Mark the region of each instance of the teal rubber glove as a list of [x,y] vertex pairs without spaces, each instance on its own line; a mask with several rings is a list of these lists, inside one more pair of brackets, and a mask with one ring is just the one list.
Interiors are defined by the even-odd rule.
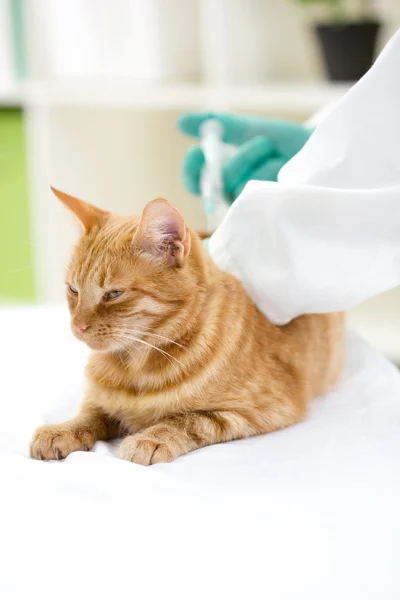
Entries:
[[[242,190],[248,181],[252,180],[275,181],[282,166],[298,153],[310,136],[313,130],[296,123],[284,120],[237,116],[229,114],[209,113],[189,113],[179,118],[177,125],[182,132],[193,137],[199,137],[199,127],[203,121],[211,118],[219,120],[223,126],[224,132],[224,142],[238,147],[237,152],[228,160],[223,170],[224,189],[228,201],[232,203]],[[194,146],[188,150],[185,156],[183,166],[183,176],[185,185],[189,192],[197,195],[200,194],[200,176],[204,163],[204,156],[200,147]]]

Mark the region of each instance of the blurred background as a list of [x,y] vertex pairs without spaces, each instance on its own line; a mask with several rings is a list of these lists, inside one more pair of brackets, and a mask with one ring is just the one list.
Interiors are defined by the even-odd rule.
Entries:
[[[191,226],[204,229],[205,221],[200,200],[185,191],[181,175],[181,162],[186,149],[194,142],[178,133],[175,120],[181,113],[196,110],[217,110],[286,118],[303,122],[320,109],[339,98],[367,70],[377,53],[400,25],[400,0],[106,0],[0,0],[0,303],[62,302],[64,266],[77,231],[72,220],[49,193],[49,184],[94,203],[122,213],[138,213],[151,198],[164,195],[181,209]],[[353,310],[349,317],[352,326],[396,363],[400,364],[400,292],[396,290]]]

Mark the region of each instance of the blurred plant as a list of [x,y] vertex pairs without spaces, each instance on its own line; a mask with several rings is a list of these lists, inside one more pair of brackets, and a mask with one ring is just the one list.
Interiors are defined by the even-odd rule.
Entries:
[[[348,7],[348,0],[296,0],[300,4],[325,4],[328,8],[330,19],[333,22],[340,22],[345,23],[350,21],[354,22],[354,13]],[[373,13],[373,0],[359,0],[358,19],[361,22],[370,20]]]

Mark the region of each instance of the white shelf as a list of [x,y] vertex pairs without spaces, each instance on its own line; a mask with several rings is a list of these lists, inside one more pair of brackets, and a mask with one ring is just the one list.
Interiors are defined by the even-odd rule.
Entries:
[[0,107],[6,107],[19,106],[23,103],[24,99],[24,87],[23,85],[11,82],[0,82]]
[[341,97],[351,87],[346,84],[335,84],[330,82],[308,83],[273,83],[260,86],[235,86],[213,87],[197,84],[167,84],[133,83],[129,81],[113,80],[90,81],[84,80],[71,80],[62,82],[28,83],[23,93],[24,104],[31,106],[70,107],[145,110],[173,110],[204,109],[259,110],[263,112],[289,114],[310,114]]

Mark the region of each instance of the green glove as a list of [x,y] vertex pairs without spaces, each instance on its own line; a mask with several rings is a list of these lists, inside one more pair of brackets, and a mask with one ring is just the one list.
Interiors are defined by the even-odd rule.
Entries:
[[[223,174],[225,193],[228,200],[233,202],[248,181],[253,180],[276,181],[281,167],[301,149],[313,132],[302,125],[284,120],[237,116],[228,114],[208,113],[190,113],[180,117],[177,124],[179,129],[184,133],[199,138],[199,127],[203,121],[211,118],[219,120],[223,126],[224,132],[224,142],[238,146],[238,150],[228,161],[224,167]],[[204,163],[204,156],[200,147],[196,146],[189,149],[184,158],[183,169],[184,183],[189,192],[198,195],[200,191],[200,176]]]

